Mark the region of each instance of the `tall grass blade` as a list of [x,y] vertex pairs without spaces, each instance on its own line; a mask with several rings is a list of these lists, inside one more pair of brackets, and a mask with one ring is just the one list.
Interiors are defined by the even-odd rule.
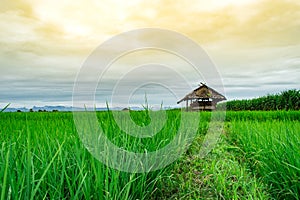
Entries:
[[9,107],[10,103],[8,104],[4,107],[4,108],[0,110],[0,113],[4,111]]
[[48,171],[50,167],[60,152],[62,147],[65,142],[64,140],[61,145],[59,147],[57,151],[53,157],[50,162],[47,166],[38,182],[32,194],[31,193],[31,197],[30,200],[33,200],[35,198],[35,194],[36,194],[38,190],[40,185]]
[[6,161],[4,174],[3,181],[2,185],[3,183],[1,194],[1,200],[5,200],[5,196],[7,184],[8,169],[9,165],[9,158],[10,150],[9,150],[6,155]]

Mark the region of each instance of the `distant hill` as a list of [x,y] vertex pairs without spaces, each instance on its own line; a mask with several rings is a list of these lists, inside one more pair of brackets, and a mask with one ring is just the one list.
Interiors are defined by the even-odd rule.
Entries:
[[[30,112],[31,110],[35,112],[44,111],[50,112],[55,111],[67,112],[68,111],[83,111],[86,109],[84,108],[75,107],[67,106],[33,106],[32,108],[20,107],[19,108],[9,107],[4,110],[4,112],[19,112],[17,111],[26,112]],[[113,107],[115,108],[110,108],[110,110],[120,110],[120,111],[124,109],[124,107]],[[143,110],[143,108],[141,107],[130,107],[130,110]],[[108,109],[105,107],[99,107],[101,108],[96,108],[97,111],[105,111]],[[170,107],[164,107],[163,109],[167,110],[168,109],[173,109]],[[94,108],[88,108],[88,110],[94,110]],[[156,110],[158,109],[153,109]]]
[[13,108],[9,107],[5,109],[4,112],[17,112],[18,110],[24,112],[28,112],[29,110],[29,109],[25,107],[17,108]]
[[[44,111],[50,112],[53,111],[62,111],[60,112],[66,111],[64,112],[71,111],[84,111],[85,109],[83,108],[67,106],[33,106],[32,108],[28,108],[24,107],[19,108],[7,107],[9,108],[5,109],[5,112],[15,112],[19,111],[24,112],[30,112],[30,110],[35,111],[33,112]],[[102,111],[107,110],[107,108],[96,108],[97,111]],[[123,108],[114,108],[111,110],[120,110]],[[89,109],[88,107],[88,110],[94,110],[94,108]]]
[[224,106],[226,106],[226,109],[229,110],[237,111],[242,110],[267,110],[265,111],[274,110],[300,110],[300,90],[292,89],[294,90],[290,90],[284,91],[278,94],[269,94],[269,95],[253,99],[245,100],[237,100],[229,101],[225,103],[220,103],[218,106],[219,109],[224,109]]

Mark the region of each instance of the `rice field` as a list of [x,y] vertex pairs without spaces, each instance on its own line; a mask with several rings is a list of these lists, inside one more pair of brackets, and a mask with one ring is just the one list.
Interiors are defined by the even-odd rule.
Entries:
[[244,161],[247,162],[249,169],[250,169],[261,177],[263,181],[269,185],[270,194],[276,199],[300,199],[300,124],[299,120],[295,121],[277,120],[269,120],[265,121],[248,121],[244,122],[238,121],[233,121],[231,124],[231,139],[234,144],[239,147],[238,151]]
[[[0,182],[1,200],[8,199],[300,199],[300,111],[229,111],[226,117],[224,129],[217,146],[204,158],[199,158],[198,153],[208,128],[211,113],[207,112],[200,113],[200,124],[193,142],[185,153],[175,162],[159,170],[141,173],[122,172],[106,166],[93,157],[83,144],[78,135],[71,112],[19,113],[0,113]],[[130,151],[143,152],[147,150],[154,151],[166,145],[172,140],[179,129],[181,112],[176,111],[167,111],[167,124],[152,138],[135,138],[126,134],[119,129],[114,120],[116,116],[122,121],[123,112],[117,112],[114,116],[109,112],[98,112],[97,116],[100,120],[100,125],[110,140]],[[136,111],[130,114],[133,121],[141,126],[152,123],[146,112]],[[187,113],[192,121],[199,113]],[[189,127],[184,127],[182,134],[189,134]]]

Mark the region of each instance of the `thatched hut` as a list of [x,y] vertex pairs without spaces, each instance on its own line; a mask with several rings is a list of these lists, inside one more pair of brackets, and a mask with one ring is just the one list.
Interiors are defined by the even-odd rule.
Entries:
[[205,84],[201,82],[201,85],[190,93],[185,96],[184,98],[177,102],[177,104],[181,103],[182,101],[186,101],[186,107],[187,111],[202,111],[207,110],[212,111],[210,110],[215,110],[216,108],[217,103],[221,101],[226,100],[226,97],[221,94],[213,89],[209,87]]

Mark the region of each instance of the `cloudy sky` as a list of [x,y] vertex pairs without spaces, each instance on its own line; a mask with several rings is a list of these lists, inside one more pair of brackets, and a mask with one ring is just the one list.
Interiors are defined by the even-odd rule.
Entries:
[[[54,105],[72,105],[72,95],[74,82],[79,71],[91,53],[100,45],[115,35],[123,32],[141,28],[155,28],[168,29],[183,34],[197,43],[204,49],[217,68],[223,81],[225,94],[228,99],[238,99],[258,97],[270,93],[276,93],[290,88],[300,89],[300,0],[186,0],[182,1],[170,0],[159,0],[147,1],[133,0],[129,1],[113,0],[62,0],[58,1],[30,0],[1,0],[0,15],[0,107],[11,102],[12,107]],[[133,64],[131,60],[146,59],[150,54],[152,59],[157,58],[159,63],[168,60],[167,66],[182,69],[181,73],[191,73],[181,61],[164,53],[147,51],[142,54],[130,55],[109,69],[109,74],[97,91],[96,103],[101,106],[105,100],[109,100],[111,91],[122,76],[126,76],[126,70],[139,62]],[[136,88],[135,80],[143,80],[139,74],[143,70],[137,70],[129,76],[130,83],[136,90],[131,91],[129,101],[133,104],[138,103],[144,93],[157,102],[164,101],[164,105],[174,105],[179,98],[171,94],[168,88],[159,87],[154,84]],[[144,71],[154,77],[156,82],[163,80],[174,80],[169,83],[178,86],[184,94],[190,92],[190,88],[184,88],[175,77],[170,75],[166,67],[159,71],[155,65],[152,71],[148,72],[144,65]],[[202,81],[211,84],[210,80],[200,80],[191,76],[189,84],[195,88]]]

